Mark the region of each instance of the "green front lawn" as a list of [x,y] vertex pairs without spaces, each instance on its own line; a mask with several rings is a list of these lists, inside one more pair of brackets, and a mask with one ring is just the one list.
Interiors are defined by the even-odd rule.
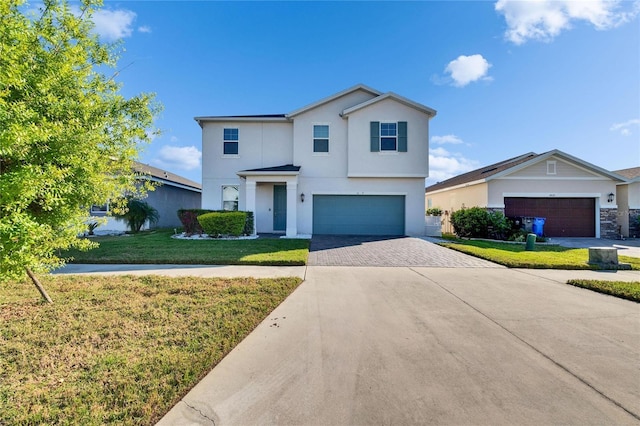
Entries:
[[[552,245],[535,244],[535,251],[525,251],[525,244],[514,244],[494,241],[474,240],[460,240],[440,244],[446,247],[509,267],[514,268],[553,269],[596,269],[587,263],[589,257],[588,249],[582,249],[568,248]],[[640,270],[640,259],[626,256],[619,256],[619,262],[631,264],[634,270]]]
[[596,291],[602,293],[611,295],[640,303],[640,281],[634,282],[611,281],[593,280],[579,280],[576,279],[567,281],[568,284]]
[[305,265],[308,257],[309,240],[299,239],[266,239],[238,240],[184,240],[171,238],[173,230],[158,230],[131,235],[102,237],[97,237],[92,239],[101,245],[97,248],[85,252],[74,250],[68,252],[63,255],[74,259],[69,263],[128,264],[205,264],[228,265]]
[[152,276],[72,276],[44,275],[41,279],[55,303],[43,303],[31,282],[11,282],[3,286],[0,302],[0,425],[64,424],[85,425],[121,424],[126,425],[154,424],[301,283],[300,278],[256,279],[230,279],[189,277],[175,278]]

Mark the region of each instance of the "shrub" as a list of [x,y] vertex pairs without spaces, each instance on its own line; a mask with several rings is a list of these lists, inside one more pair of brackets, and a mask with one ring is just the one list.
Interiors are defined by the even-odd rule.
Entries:
[[502,212],[488,212],[489,233],[488,231],[489,237],[496,239],[504,240],[508,238],[512,228],[512,224],[510,220],[506,218]]
[[254,217],[253,212],[246,211],[246,219],[244,228],[243,233],[243,235],[251,235],[253,234],[254,226]]
[[426,215],[435,216],[441,216],[442,214],[442,209],[441,209],[438,207],[434,207],[426,210]]
[[450,220],[454,228],[456,234],[461,237],[476,237],[485,238],[488,236],[489,214],[485,209],[478,207],[473,207],[471,208],[463,209],[453,212],[450,216]]
[[151,225],[157,223],[159,216],[158,211],[147,203],[141,200],[133,198],[129,198],[126,207],[125,212],[116,216],[116,219],[124,221],[131,232],[135,233],[139,232],[145,222],[149,221]]
[[210,236],[215,238],[221,236],[240,236],[245,228],[247,220],[247,216],[246,212],[232,211],[226,212],[214,212],[206,213],[197,217],[197,219],[204,232]]
[[212,210],[200,209],[180,209],[176,212],[183,226],[184,232],[188,235],[192,235],[197,233],[202,235],[203,231],[198,221],[197,217],[203,214],[212,212]]

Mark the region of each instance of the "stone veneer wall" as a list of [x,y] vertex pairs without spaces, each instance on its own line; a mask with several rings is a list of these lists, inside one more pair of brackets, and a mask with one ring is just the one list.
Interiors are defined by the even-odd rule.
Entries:
[[629,237],[634,238],[640,238],[640,209],[629,209]]
[[600,237],[610,239],[617,239],[620,235],[618,228],[618,224],[617,217],[618,210],[614,208],[600,208]]

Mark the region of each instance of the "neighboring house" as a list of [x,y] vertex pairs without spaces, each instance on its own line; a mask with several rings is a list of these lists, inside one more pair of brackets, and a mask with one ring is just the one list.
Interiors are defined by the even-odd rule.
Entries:
[[450,226],[447,215],[460,208],[477,206],[504,213],[508,217],[545,217],[544,234],[550,237],[575,237],[618,238],[621,231],[618,224],[617,185],[625,183],[625,178],[558,150],[554,150],[541,154],[529,153],[478,169],[430,186],[425,189],[426,207],[439,207],[445,210],[444,226]]
[[358,85],[286,114],[251,116],[212,116],[194,118],[202,128],[203,164],[203,208],[254,211],[256,233],[285,233],[288,237],[315,234],[408,235],[424,235],[424,180],[428,175],[428,140],[429,120],[437,114],[435,110],[393,93],[383,93],[363,85]]
[[617,174],[627,179],[627,183],[619,184],[617,188],[618,220],[621,227],[623,236],[636,238],[640,237],[640,166],[632,168],[614,171]]
[[[180,176],[155,167],[135,162],[134,170],[141,175],[140,179],[147,179],[158,184],[154,191],[149,191],[144,201],[158,211],[159,219],[153,227],[164,228],[176,228],[182,226],[177,214],[177,210],[183,208],[200,208],[202,188],[200,184]],[[117,220],[113,217],[108,215],[109,208],[107,204],[102,206],[91,206],[91,217],[107,217],[107,222],[97,228],[95,232],[127,231],[126,222]]]

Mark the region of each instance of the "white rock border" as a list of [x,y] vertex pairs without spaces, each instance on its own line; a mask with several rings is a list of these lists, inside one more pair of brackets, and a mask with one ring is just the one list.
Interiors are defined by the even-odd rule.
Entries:
[[219,238],[208,237],[210,236],[207,234],[195,234],[188,236],[183,231],[182,233],[173,235],[170,237],[175,239],[192,240],[206,240],[210,241],[215,240],[248,240],[257,239],[258,237],[257,235],[253,236],[225,237]]

